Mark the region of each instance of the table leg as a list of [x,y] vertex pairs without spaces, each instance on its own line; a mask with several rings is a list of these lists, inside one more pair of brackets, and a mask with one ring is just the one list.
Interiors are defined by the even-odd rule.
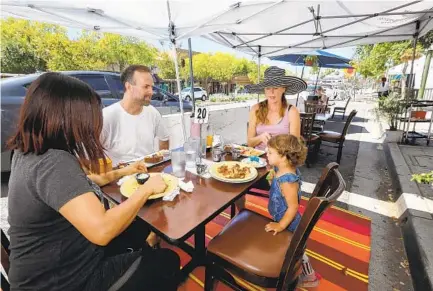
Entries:
[[231,213],[230,211],[231,220],[236,214],[236,205],[233,203],[231,206]]
[[200,266],[204,266],[205,264],[206,255],[205,236],[205,224],[198,226],[194,235],[194,254],[189,262],[182,268],[180,276],[181,276],[180,280],[185,281],[188,277],[191,272],[196,268]]

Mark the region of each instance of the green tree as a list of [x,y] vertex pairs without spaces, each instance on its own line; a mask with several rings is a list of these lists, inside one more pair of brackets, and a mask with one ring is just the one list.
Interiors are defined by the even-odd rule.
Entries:
[[2,33],[1,34],[1,55],[2,71],[12,73],[32,73],[38,70],[44,71],[48,68],[47,63],[50,53],[50,48],[66,37],[66,30],[60,26],[24,20],[10,19],[1,20]]
[[[206,53],[202,53],[193,56],[193,69],[194,77],[195,81],[201,81],[205,89],[207,89],[208,83],[212,78],[212,74],[211,55]],[[190,70],[189,59],[185,59],[185,67],[181,69],[181,75],[185,80],[189,80]]]
[[[357,46],[355,57],[353,64],[361,75],[365,77],[372,77],[376,78],[379,77],[385,73],[388,66],[395,66],[405,61],[401,57],[411,53],[412,47],[412,43],[409,41],[401,41],[397,42],[391,42],[372,45]],[[419,54],[423,49],[421,45],[417,45],[417,53]]]
[[[248,74],[247,74],[249,79],[252,83],[257,84],[258,78],[257,79],[258,73],[258,65],[254,61],[250,61],[249,63],[248,70]],[[263,80],[265,70],[270,66],[266,65],[261,65],[260,68],[260,80]]]
[[159,74],[161,78],[166,79],[175,79],[176,77],[175,67],[174,62],[172,58],[169,53],[165,52],[160,52],[156,58],[155,59],[155,63],[159,70]]
[[63,39],[50,49],[50,55],[48,61],[48,66],[50,70],[62,71],[65,70],[102,70],[107,69],[108,64],[104,58],[103,53],[98,45],[101,35],[94,32],[83,32],[81,36],[76,40]]
[[430,30],[429,32],[419,39],[419,40],[421,44],[424,49],[428,49],[433,43],[433,30]]
[[334,74],[337,71],[334,69],[328,69],[330,68],[323,70],[321,74],[320,73],[321,78],[326,77],[326,76]]

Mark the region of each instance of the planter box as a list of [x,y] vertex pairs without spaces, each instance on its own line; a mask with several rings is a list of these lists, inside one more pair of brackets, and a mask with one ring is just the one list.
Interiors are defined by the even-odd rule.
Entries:
[[385,143],[397,143],[401,141],[402,136],[403,132],[402,130],[398,130],[394,131],[387,130],[386,133]]

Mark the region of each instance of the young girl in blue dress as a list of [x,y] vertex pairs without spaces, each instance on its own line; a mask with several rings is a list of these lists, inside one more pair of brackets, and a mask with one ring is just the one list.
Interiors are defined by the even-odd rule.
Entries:
[[[274,233],[274,235],[286,230],[294,232],[299,224],[301,219],[301,215],[298,210],[301,197],[301,179],[298,167],[304,164],[307,153],[307,149],[301,140],[294,135],[276,135],[269,140],[267,153],[269,164],[273,167],[268,176],[268,180],[270,184],[270,194],[268,210],[274,221],[266,225],[265,230]],[[302,261],[303,265],[302,273],[299,279],[299,287],[314,287],[318,285],[320,278],[313,269],[308,258],[304,253]]]

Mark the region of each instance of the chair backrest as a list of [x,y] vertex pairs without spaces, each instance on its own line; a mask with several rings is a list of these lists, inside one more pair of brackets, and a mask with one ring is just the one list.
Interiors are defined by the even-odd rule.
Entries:
[[318,104],[318,102],[310,101],[308,101],[304,103],[305,105],[305,113],[325,113],[326,111],[327,105],[325,104]]
[[310,140],[312,133],[314,124],[315,116],[316,113],[300,113],[301,123],[301,136],[302,136],[308,141]]
[[347,135],[347,132],[353,119],[357,113],[357,111],[356,110],[352,110],[347,119],[344,127],[342,133],[342,137],[344,140],[346,133]]
[[[9,271],[9,265],[10,267],[9,258],[10,254],[9,245],[9,240],[1,228],[1,263],[4,270],[6,274],[7,275]],[[9,291],[10,287],[9,283],[3,275],[3,272],[1,275],[1,290],[5,291]]]
[[306,243],[312,230],[326,209],[335,202],[345,189],[346,185],[344,180],[338,170],[338,164],[332,163],[325,168],[319,181],[320,186],[316,186],[314,194],[310,199],[305,211],[289,245],[281,271],[277,287],[277,291],[288,290],[288,287],[296,281],[296,279],[302,271],[302,257],[306,247]]
[[1,262],[2,266],[6,273],[7,274],[8,274],[9,268],[9,257],[10,253],[9,246],[9,241],[2,229],[1,231]]
[[346,104],[344,108],[347,109],[347,107],[351,99],[351,97],[349,97],[346,102]]

